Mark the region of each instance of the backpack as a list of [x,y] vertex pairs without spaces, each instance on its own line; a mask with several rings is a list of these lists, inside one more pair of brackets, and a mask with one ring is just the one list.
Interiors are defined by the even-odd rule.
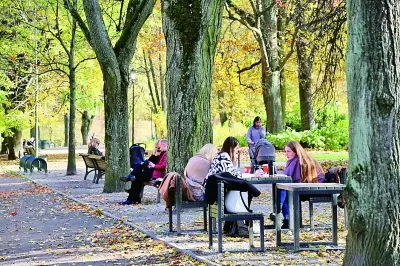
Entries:
[[[333,183],[346,184],[347,180],[347,169],[344,167],[331,167],[325,174],[325,183]],[[345,202],[341,193],[338,198],[338,205],[340,208],[344,208],[345,206]]]

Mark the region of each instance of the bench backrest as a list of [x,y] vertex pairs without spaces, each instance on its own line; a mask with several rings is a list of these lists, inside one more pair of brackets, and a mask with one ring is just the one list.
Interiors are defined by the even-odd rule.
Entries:
[[105,171],[106,169],[106,164],[105,157],[103,156],[91,155],[89,158],[93,159],[95,164],[96,164],[98,169],[101,170]]
[[91,155],[87,154],[78,154],[81,156],[85,163],[88,168],[95,168],[95,166],[91,158],[88,157]]

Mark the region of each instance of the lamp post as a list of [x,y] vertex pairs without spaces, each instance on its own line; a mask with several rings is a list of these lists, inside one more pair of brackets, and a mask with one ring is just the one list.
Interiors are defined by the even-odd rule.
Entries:
[[136,72],[132,69],[130,73],[130,80],[132,84],[132,144],[136,143],[135,142],[134,134],[135,122],[135,114],[134,116],[135,110],[134,111],[135,105],[135,86]]

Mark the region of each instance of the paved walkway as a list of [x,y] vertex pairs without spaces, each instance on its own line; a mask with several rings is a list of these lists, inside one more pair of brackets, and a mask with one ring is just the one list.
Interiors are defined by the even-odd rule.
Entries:
[[[122,206],[117,203],[128,196],[125,192],[108,194],[102,193],[103,180],[98,184],[93,184],[91,174],[87,180],[83,180],[84,172],[84,164],[77,159],[78,174],[74,176],[65,176],[66,162],[48,162],[48,174],[37,172],[25,175],[31,180],[54,190],[79,202],[86,204],[95,210],[97,209],[110,216],[123,221],[138,228],[152,237],[160,239],[170,245],[187,252],[191,255],[202,259],[210,264],[221,265],[284,265],[326,264],[335,265],[342,264],[343,251],[327,251],[324,247],[318,252],[305,252],[295,253],[290,250],[275,248],[275,231],[267,231],[265,235],[267,252],[263,253],[255,252],[248,252],[248,238],[232,238],[224,237],[223,248],[225,252],[219,255],[216,251],[217,246],[214,242],[214,249],[210,250],[208,246],[208,235],[202,231],[202,210],[185,210],[182,216],[182,224],[183,234],[168,233],[168,216],[165,212],[165,202],[156,203],[156,188],[146,186],[144,191],[143,204],[131,206]],[[261,195],[252,202],[252,209],[264,212],[267,216],[271,211],[271,187],[267,185],[260,185]],[[329,204],[318,204],[315,213],[316,226],[328,226],[331,214]],[[330,239],[331,235],[331,229],[310,231],[306,229],[300,234],[303,240],[320,240],[325,238]],[[346,231],[343,227],[343,211],[339,210],[339,246],[344,247]],[[294,239],[289,231],[283,234],[283,240]],[[303,218],[308,216],[308,207],[303,205]],[[18,166],[4,166],[9,170],[18,171]],[[256,238],[255,245],[259,247],[259,238],[256,230]],[[258,224],[254,225],[257,231]],[[304,223],[309,221],[305,218]],[[174,224],[176,220],[174,215]]]

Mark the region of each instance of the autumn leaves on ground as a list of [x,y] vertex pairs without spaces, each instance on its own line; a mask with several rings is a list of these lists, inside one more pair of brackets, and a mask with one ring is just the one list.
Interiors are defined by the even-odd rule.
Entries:
[[189,257],[181,254],[159,241],[154,240],[131,228],[114,220],[102,216],[100,212],[93,211],[83,205],[70,201],[47,188],[33,183],[20,177],[8,173],[0,173],[0,241],[1,245],[0,256],[0,265],[47,265],[51,264],[82,265],[203,265]]

